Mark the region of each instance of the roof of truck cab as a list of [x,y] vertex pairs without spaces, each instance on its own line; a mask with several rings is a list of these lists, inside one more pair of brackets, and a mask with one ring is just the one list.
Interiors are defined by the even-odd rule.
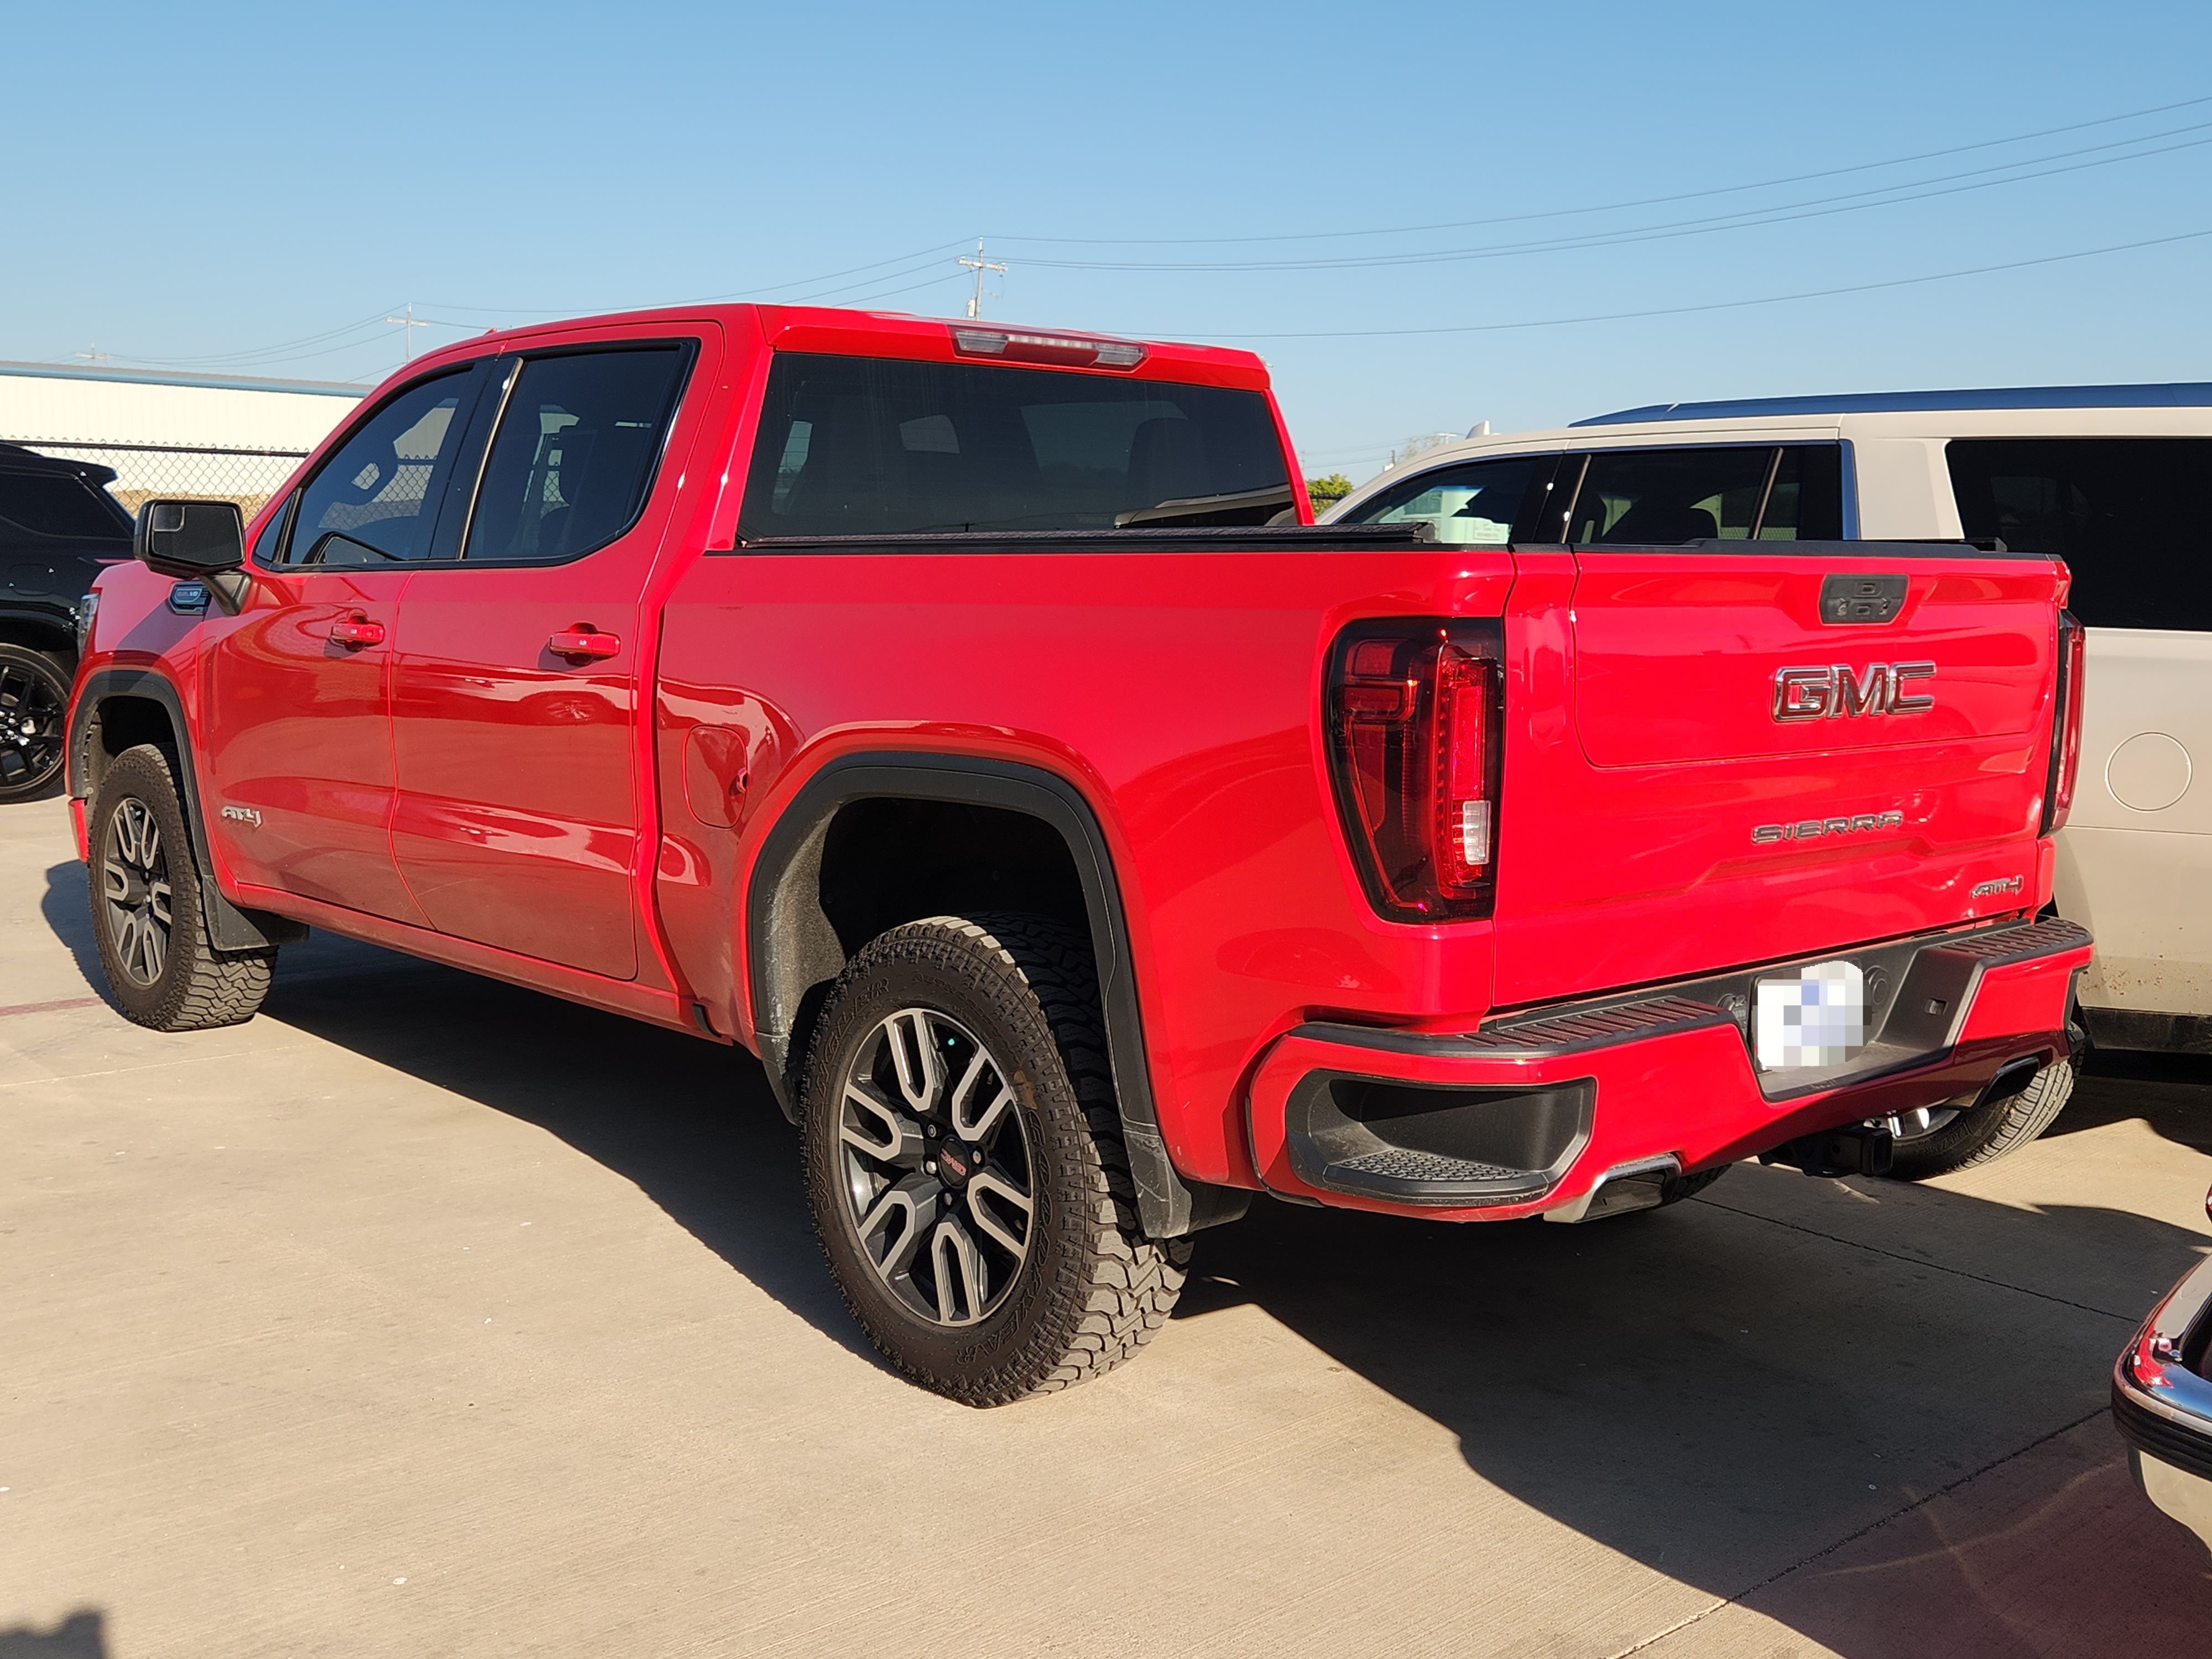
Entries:
[[1745,419],[1783,416],[1832,416],[1864,413],[1911,413],[1942,411],[2212,406],[2212,381],[2124,385],[1957,389],[1878,393],[1856,393],[1650,404],[1608,413],[1571,423],[1577,427],[1658,422]]
[[1265,392],[1270,384],[1263,360],[1249,351],[1104,333],[1094,329],[1035,325],[1004,320],[932,318],[910,313],[800,306],[729,304],[670,307],[558,319],[489,331],[417,358],[408,372],[416,372],[427,363],[483,355],[488,349],[520,349],[579,330],[617,330],[644,334],[657,326],[714,322],[737,338],[750,338],[777,350],[989,364],[1004,361],[956,350],[955,329],[1041,340],[1061,339],[1141,344],[1146,355],[1134,368],[1108,368],[1009,362],[1005,366],[1047,368],[1127,380],[1172,381]]

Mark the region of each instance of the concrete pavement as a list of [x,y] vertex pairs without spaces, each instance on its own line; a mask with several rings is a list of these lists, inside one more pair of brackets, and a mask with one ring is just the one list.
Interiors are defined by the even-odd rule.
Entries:
[[0,1659],[191,1656],[1403,1653],[1771,1659],[2198,1652],[2212,1626],[2212,1573],[2192,1542],[2136,1497],[2103,1410],[2108,1364],[2134,1322],[2208,1243],[2212,1064],[2106,1060],[2051,1136],[1993,1170],[1918,1187],[1738,1170],[1689,1205],[1584,1227],[1448,1228],[1267,1206],[1200,1241],[1196,1276],[1174,1323],[1133,1366],[1064,1397],[976,1413],[888,1375],[851,1328],[818,1259],[798,1190],[795,1140],[745,1056],[322,935],[285,954],[266,1012],[244,1028],[170,1037],[131,1027],[100,1000],[82,887],[58,800],[0,811]]

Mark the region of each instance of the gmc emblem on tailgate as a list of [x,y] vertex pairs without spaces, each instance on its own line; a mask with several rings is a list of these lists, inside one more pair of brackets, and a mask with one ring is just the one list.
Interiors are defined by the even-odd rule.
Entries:
[[1916,714],[1931,709],[1935,703],[1931,693],[1906,691],[1906,682],[1932,679],[1937,669],[1935,663],[1923,661],[1893,664],[1871,664],[1861,673],[1844,665],[1782,667],[1773,676],[1772,717],[1781,723],[1857,716]]

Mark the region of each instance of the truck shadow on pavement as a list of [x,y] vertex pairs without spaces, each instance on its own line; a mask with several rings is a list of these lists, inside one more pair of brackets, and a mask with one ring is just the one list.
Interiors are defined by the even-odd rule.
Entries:
[[[1714,1598],[1707,1613],[1651,1652],[1796,1655],[1771,1626],[1722,1630],[1746,1606],[1846,1658],[2197,1650],[2212,1620],[2212,1576],[2192,1541],[2136,1495],[2104,1412],[2111,1361],[2141,1316],[2209,1242],[2199,1232],[2093,1202],[2033,1206],[1928,1185],[1824,1181],[1746,1165],[1687,1205],[1583,1226],[1456,1227],[1258,1203],[1244,1222],[1203,1235],[1178,1322],[1253,1304],[1330,1358],[1452,1431],[1468,1467],[1490,1485],[1593,1541]],[[545,1130],[620,1176],[750,1281],[872,1364],[821,1261],[800,1191],[796,1139],[749,1055],[363,945],[321,936],[286,951],[266,1016]],[[2159,1063],[2154,1127],[2170,1140],[2199,1146],[2212,1116],[2212,1063]],[[46,915],[97,984],[81,874],[73,864],[54,870]],[[2124,1075],[2085,1087],[2070,1133],[2146,1115],[2142,1089]],[[0,1659],[103,1650],[54,1645],[66,1627],[0,1634]],[[1650,1634],[1624,1606],[1622,1650]],[[1143,1364],[1174,1363],[1171,1332]]]
[[45,1632],[23,1624],[0,1628],[0,1659],[110,1659],[103,1615],[96,1610],[84,1609],[70,1613]]
[[[1796,1654],[1755,1621],[1705,1625],[1738,1601],[1850,1659],[1950,1655],[2107,1654],[2166,1645],[2199,1651],[2212,1622],[2212,1574],[2195,1542],[2136,1493],[2106,1412],[2111,1363],[2148,1309],[2212,1240],[2158,1219],[2089,1204],[2029,1206],[1902,1182],[1823,1181],[1747,1164],[1686,1205],[1583,1226],[1456,1227],[1262,1205],[1242,1224],[1203,1237],[1182,1317],[1252,1302],[1329,1356],[1455,1432],[1468,1465],[1492,1485],[1583,1535],[1716,1597],[1716,1606],[1658,1653]],[[2212,1088],[2190,1083],[2199,1114],[2212,1111]]]
[[759,1064],[750,1054],[356,942],[317,934],[306,946],[286,947],[264,1015],[541,1128],[629,1181],[697,1240],[782,1304],[871,1364],[878,1356],[854,1326],[826,1271],[802,1193],[798,1134],[776,1106]]

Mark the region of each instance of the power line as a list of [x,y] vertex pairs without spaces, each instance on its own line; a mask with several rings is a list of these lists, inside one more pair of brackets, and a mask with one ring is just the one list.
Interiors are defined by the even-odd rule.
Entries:
[[[2081,164],[2098,167],[2199,147],[2212,139],[2195,139],[2155,149],[2140,149],[2159,139],[2200,131],[2205,123],[1957,173],[1698,219],[1521,243],[1320,260],[1231,262],[1105,262],[1039,259],[1031,263],[1066,269],[1142,270],[1354,269],[1378,265],[1440,263],[1615,246],[1775,223],[1924,199],[2081,170],[2081,167],[2047,167],[2044,164],[2120,148],[2132,152]],[[1089,245],[1182,246],[1324,240],[1391,234],[1572,216],[1726,195],[1893,167],[2101,126],[2212,103],[2210,94],[2115,115],[1901,157],[1771,179],[1595,206],[1431,225],[1258,236],[1186,239],[1008,238],[1018,241]],[[924,273],[960,241],[801,279],[668,303],[702,304],[805,288],[801,303],[849,295],[847,303],[865,304],[934,286],[951,273],[887,289],[882,285]],[[396,320],[406,328],[411,357],[411,327],[432,325],[465,329],[477,325],[451,319],[413,318],[402,321],[382,313],[298,339],[238,351],[177,359],[142,358],[117,354],[121,361],[173,368],[252,367],[337,355],[373,343],[362,331]],[[429,302],[429,307],[488,316],[546,317],[575,313],[578,308],[472,307]],[[1355,337],[1365,335],[1462,331],[1447,330],[1322,331],[1216,337],[1243,338]],[[976,258],[954,262],[975,270],[978,292],[969,303],[979,311],[982,268],[1003,270],[1000,262],[981,260],[983,242],[978,239]],[[2040,259],[1902,281],[1913,283],[2051,262]],[[1672,313],[1662,311],[1499,325],[1536,326]],[[1675,309],[1703,309],[1776,302],[1810,294]],[[1927,188],[1970,179],[1982,181],[1951,189]],[[2060,261],[2120,248],[2052,257]],[[321,350],[300,349],[336,341]],[[1819,294],[1863,291],[1846,288]]]
[[1753,182],[1592,206],[1553,210],[1483,219],[1363,229],[1194,238],[1083,238],[1003,236],[1000,240],[1066,246],[1203,246],[1340,239],[1468,228],[1628,210],[1759,190],[1900,166],[2116,124],[2212,103],[2212,94],[2084,121],[1899,157]]
[[2058,254],[1925,275],[1755,298],[1562,318],[1414,328],[1233,333],[1200,331],[1177,337],[1218,341],[1355,338],[1446,335],[1568,326],[1733,309],[1863,293],[2035,267],[2212,237],[2212,228],[2172,235]]
[[966,246],[963,239],[823,275],[778,283],[753,285],[728,292],[641,304],[628,302],[619,307],[485,307],[430,301],[422,303],[432,309],[452,310],[478,314],[544,317],[597,313],[617,309],[652,309],[685,305],[714,303],[814,285],[863,272],[879,270],[883,266],[908,264],[933,255],[941,257]]
[[[1043,268],[1111,271],[1233,272],[1351,270],[1416,265],[1592,249],[1776,224],[1929,199],[2103,167],[2212,144],[2212,137],[2193,138],[2172,145],[2026,173],[2018,170],[2102,150],[2212,128],[2208,122],[2109,144],[1900,185],[1724,215],[1566,237],[1464,248],[1296,259],[1238,261],[1093,261],[1032,259],[1024,263]],[[1993,172],[2011,173],[2012,177],[1991,179],[1980,176]]]
[[269,346],[194,357],[162,360],[124,356],[123,361],[155,364],[160,367],[188,368],[201,366],[228,366],[252,359],[267,357],[285,352],[295,347],[317,344],[345,334],[380,325],[382,312],[315,334]]

